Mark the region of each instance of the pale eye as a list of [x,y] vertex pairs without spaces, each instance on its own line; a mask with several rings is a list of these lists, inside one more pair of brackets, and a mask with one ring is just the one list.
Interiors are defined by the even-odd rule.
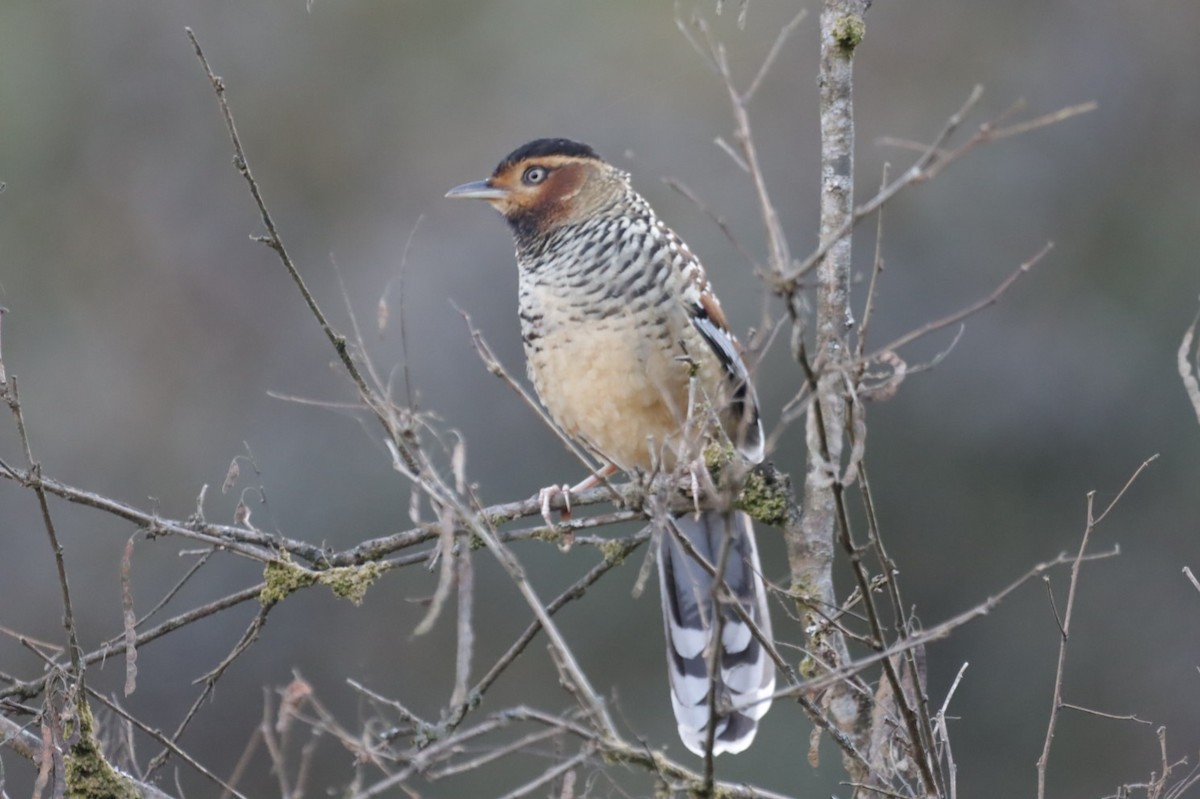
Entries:
[[544,181],[548,174],[548,170],[544,167],[540,166],[531,166],[523,172],[522,181],[527,185],[535,185]]

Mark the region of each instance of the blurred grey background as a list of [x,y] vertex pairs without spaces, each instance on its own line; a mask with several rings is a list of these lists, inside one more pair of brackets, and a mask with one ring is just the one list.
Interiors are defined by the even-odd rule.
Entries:
[[[343,414],[270,398],[268,390],[337,402],[352,398],[327,344],[270,250],[249,240],[261,223],[239,176],[212,92],[183,33],[190,25],[225,82],[250,161],[293,257],[337,326],[350,327],[331,261],[336,260],[376,361],[385,372],[406,362],[395,320],[405,306],[408,368],[421,405],[466,437],[469,475],[488,502],[527,497],[547,483],[578,480],[580,468],[514,394],[481,367],[451,300],[469,312],[511,370],[523,374],[515,306],[516,271],[505,227],[489,208],[442,200],[446,188],[485,176],[511,148],[543,134],[580,138],[634,174],[635,184],[703,258],[739,332],[759,324],[764,295],[748,264],[701,210],[663,184],[667,176],[685,182],[760,261],[766,252],[749,181],[712,142],[733,132],[724,89],[677,31],[673,4],[454,0],[80,3],[63,0],[6,0],[0,7],[0,286],[5,367],[18,377],[35,453],[50,476],[176,517],[187,517],[205,483],[209,518],[229,521],[237,498],[216,493],[231,457],[252,447],[270,506],[253,505],[258,526],[337,547],[407,527],[408,495],[374,433]],[[895,400],[870,407],[869,465],[885,536],[898,562],[906,598],[927,626],[974,606],[1038,562],[1078,546],[1090,489],[1104,505],[1145,457],[1162,454],[1094,536],[1096,550],[1120,546],[1121,555],[1084,568],[1066,670],[1065,700],[1152,725],[1066,713],[1054,744],[1049,785],[1056,795],[1101,796],[1160,767],[1154,729],[1165,724],[1170,755],[1195,757],[1200,739],[1200,596],[1180,571],[1200,567],[1200,426],[1186,401],[1173,359],[1200,293],[1200,89],[1200,6],[1190,0],[961,3],[876,2],[856,64],[860,201],[874,191],[884,160],[898,172],[913,155],[878,143],[881,136],[929,141],[978,82],[987,90],[966,131],[1024,99],[1018,120],[1095,99],[1097,112],[983,148],[888,206],[875,344],[977,300],[1050,239],[1056,250],[995,307],[972,319],[955,351],[934,371],[908,379]],[[415,568],[389,574],[358,609],[314,588],[275,610],[260,642],[232,667],[182,743],[217,774],[228,775],[259,719],[263,689],[285,684],[296,667],[350,728],[369,713],[344,683],[348,676],[431,715],[451,689],[454,632],[448,616],[423,640],[410,637],[434,578]],[[1035,582],[928,652],[935,707],[963,662],[971,663],[950,709],[960,791],[969,796],[1031,795],[1051,698],[1058,629],[1044,586]],[[664,678],[656,598],[633,599],[634,561],[561,616],[570,642],[627,729],[690,760],[675,738]],[[815,246],[818,180],[816,3],[751,106],[761,157],[796,254]],[[32,494],[0,480],[0,626],[53,642],[63,640],[54,565]],[[126,704],[153,725],[173,729],[198,691],[190,682],[227,654],[254,610],[244,606],[142,649],[140,687]],[[55,503],[86,648],[120,630],[119,557],[132,528],[99,513]],[[809,725],[795,706],[779,703],[749,754],[719,761],[720,775],[803,796],[844,793],[836,752],[827,747],[819,771],[804,764]],[[707,16],[745,86],[797,3],[751,0],[746,30],[702,0],[687,0],[677,13]],[[479,556],[477,670],[486,669],[528,619],[519,597],[489,557]],[[523,700],[555,711],[568,706],[540,643],[489,694],[481,713]],[[190,564],[185,541],[139,542],[133,564],[135,599],[146,610]],[[593,551],[520,548],[540,592],[547,598],[595,562]],[[229,557],[205,570],[177,599],[179,610],[253,583],[260,570]],[[422,788],[428,797],[502,794],[545,766],[518,757],[486,776]],[[798,383],[783,346],[775,346],[757,376],[772,419]],[[349,780],[349,754],[327,741],[312,788],[320,792]],[[9,637],[0,638],[0,671],[31,676],[40,666]],[[798,426],[785,435],[774,459],[799,477],[804,436]],[[788,575],[779,536],[760,533],[769,576]],[[14,796],[33,779],[28,766],[0,753]],[[278,794],[262,760],[245,788],[258,797]],[[0,424],[1,456],[22,461],[11,418]],[[948,331],[906,352],[915,363],[948,346]],[[376,304],[387,293],[393,322],[381,337],[373,331]],[[870,267],[872,223],[854,244],[862,276]],[[121,667],[92,670],[92,685],[116,691]],[[1051,576],[1058,608],[1066,601],[1066,571]],[[194,796],[213,789],[180,770]],[[800,640],[778,611],[779,637]]]

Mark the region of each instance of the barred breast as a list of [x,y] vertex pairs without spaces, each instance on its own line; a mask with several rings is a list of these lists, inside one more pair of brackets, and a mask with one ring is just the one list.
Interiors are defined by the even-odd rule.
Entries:
[[724,386],[721,367],[692,325],[678,298],[684,294],[682,272],[671,262],[676,255],[654,218],[621,216],[562,231],[539,252],[517,253],[520,266],[520,311],[529,377],[552,417],[565,432],[623,470],[650,468],[654,462],[670,466],[683,445],[691,375],[697,374],[700,398],[714,396]]

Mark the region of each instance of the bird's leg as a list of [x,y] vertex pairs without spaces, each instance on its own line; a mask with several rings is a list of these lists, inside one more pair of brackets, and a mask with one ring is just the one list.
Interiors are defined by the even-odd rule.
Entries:
[[590,475],[576,485],[568,489],[572,492],[578,493],[594,487],[598,485],[603,481],[617,472],[618,468],[615,464],[609,463],[596,472]]
[[560,514],[560,521],[571,519],[570,502],[570,495],[571,487],[565,483],[561,485],[551,485],[540,489],[538,496],[540,501],[542,517],[549,527],[554,528],[558,525],[551,513],[550,503],[554,497],[560,494],[564,495],[565,508]]
[[[578,493],[600,484],[603,480],[612,475],[619,469],[613,464],[608,464],[592,474],[574,486],[562,485],[551,485],[540,490],[538,495],[543,518],[550,528],[556,528],[557,524],[571,519],[570,497],[572,493]],[[554,497],[560,494],[564,496],[565,509],[560,512],[558,523],[554,520],[551,511],[550,504]],[[563,533],[563,538],[559,548],[564,551],[569,550],[573,542],[573,532],[568,530]]]

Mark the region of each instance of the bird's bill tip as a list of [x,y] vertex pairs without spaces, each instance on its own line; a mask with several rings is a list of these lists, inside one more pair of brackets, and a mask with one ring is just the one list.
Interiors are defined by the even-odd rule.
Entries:
[[485,180],[463,184],[453,188],[446,193],[447,198],[497,200],[506,198],[508,194],[507,190],[493,187]]

